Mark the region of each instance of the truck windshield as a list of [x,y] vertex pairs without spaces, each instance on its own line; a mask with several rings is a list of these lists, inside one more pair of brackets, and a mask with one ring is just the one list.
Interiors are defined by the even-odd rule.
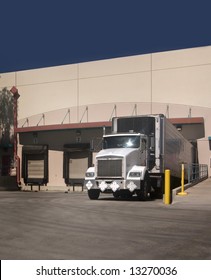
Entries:
[[103,149],[118,148],[139,148],[140,146],[140,136],[135,135],[127,136],[129,135],[124,136],[120,135],[122,136],[112,136],[104,137],[103,142]]

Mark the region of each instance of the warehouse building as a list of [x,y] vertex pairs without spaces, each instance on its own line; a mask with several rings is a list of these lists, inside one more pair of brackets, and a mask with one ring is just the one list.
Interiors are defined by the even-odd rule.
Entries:
[[[210,175],[211,155],[210,149],[211,129],[211,78],[211,46],[179,50],[125,57],[67,65],[38,69],[6,73],[0,73],[0,88],[6,87],[10,88],[14,86],[18,89],[20,96],[18,100],[18,126],[16,130],[18,137],[18,155],[20,159],[21,175],[20,181],[23,189],[27,189],[27,184],[41,184],[43,189],[64,189],[70,186],[81,185],[87,167],[94,164],[94,156],[101,146],[101,138],[104,133],[108,133],[111,128],[111,120],[113,116],[152,114],[163,114],[172,121],[179,131],[199,149],[197,155],[199,163],[208,165]],[[33,170],[40,170],[36,175]],[[1,159],[1,168],[3,164]]]

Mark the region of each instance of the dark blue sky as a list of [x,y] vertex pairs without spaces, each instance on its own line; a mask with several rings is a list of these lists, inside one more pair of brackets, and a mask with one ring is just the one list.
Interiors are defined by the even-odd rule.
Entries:
[[81,62],[109,58],[186,48],[211,45],[211,17],[210,0],[180,0],[174,1],[166,0],[54,0],[0,0],[0,20],[1,24],[0,41],[0,73]]

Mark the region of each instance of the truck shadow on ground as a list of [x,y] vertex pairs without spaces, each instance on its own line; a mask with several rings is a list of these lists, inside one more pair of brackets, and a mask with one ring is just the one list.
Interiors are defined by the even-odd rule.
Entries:
[[109,197],[101,197],[97,200],[110,201],[116,201],[123,202],[127,201],[140,202],[138,203],[143,202],[147,202],[149,201],[162,200],[157,198],[151,197],[150,197],[147,199],[143,200],[136,196],[134,196],[126,198],[123,197],[115,198],[111,196],[112,197],[107,196]]

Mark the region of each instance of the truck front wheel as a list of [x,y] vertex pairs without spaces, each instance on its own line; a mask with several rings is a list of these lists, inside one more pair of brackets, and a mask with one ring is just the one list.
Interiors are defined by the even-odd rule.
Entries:
[[88,195],[91,200],[97,200],[98,199],[100,194],[100,190],[96,189],[91,189],[89,190],[88,191]]
[[140,199],[144,201],[148,199],[149,198],[150,190],[150,179],[148,175],[149,174],[146,174],[144,180],[143,180],[139,183],[141,184],[140,188],[141,186],[140,190],[139,195],[138,195]]

